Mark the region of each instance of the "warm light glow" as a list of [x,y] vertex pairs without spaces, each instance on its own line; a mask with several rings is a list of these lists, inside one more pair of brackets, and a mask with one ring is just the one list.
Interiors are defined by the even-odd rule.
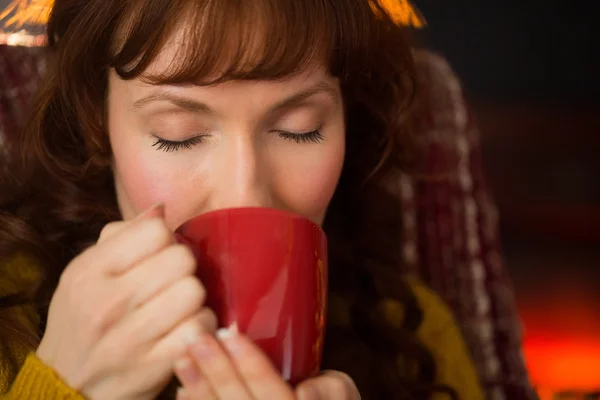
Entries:
[[4,24],[6,28],[12,27],[16,28],[20,28],[27,24],[36,25],[43,25],[47,23],[51,9],[54,3],[54,0],[13,0],[4,11],[0,12],[0,20],[1,20],[11,15],[9,19]]
[[0,44],[4,44],[12,46],[16,46],[39,47],[44,46],[46,42],[46,35],[32,35],[24,31],[17,32],[11,33],[7,33],[0,31]]
[[423,28],[426,24],[425,20],[421,13],[411,4],[409,0],[370,0],[373,1],[377,1],[382,8],[384,8],[397,24],[417,28]]
[[572,390],[593,392],[600,389],[600,320],[597,315],[598,299],[594,296],[588,296],[580,290],[570,290],[562,286],[560,294],[533,301],[520,301],[520,312],[525,328],[524,352],[532,382],[541,389],[555,392]]
[[558,391],[570,390],[591,391],[597,390],[600,386],[600,338],[580,338],[576,337],[554,338],[537,337],[526,340],[524,347],[525,356],[532,381],[537,385],[543,388]]

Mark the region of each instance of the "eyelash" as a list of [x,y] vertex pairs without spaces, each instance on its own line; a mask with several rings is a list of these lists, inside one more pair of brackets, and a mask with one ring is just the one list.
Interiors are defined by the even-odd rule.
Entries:
[[151,146],[156,148],[156,150],[161,150],[165,152],[172,152],[177,151],[183,148],[190,149],[194,146],[201,143],[205,139],[207,135],[200,135],[181,141],[173,141],[165,139],[160,138],[155,136],[157,140],[156,139],[155,143]]
[[[166,152],[173,152],[184,148],[186,149],[190,149],[194,146],[200,144],[205,139],[207,135],[200,135],[181,141],[174,141],[160,138],[155,136],[157,139],[152,146],[159,150]],[[320,143],[324,138],[319,129],[309,132],[299,134],[285,131],[273,131],[276,133],[283,139],[293,141],[299,144],[306,143]]]
[[312,131],[299,134],[285,131],[275,131],[280,137],[286,140],[290,140],[295,142],[299,144],[304,143],[320,143],[324,138],[320,131],[321,128]]

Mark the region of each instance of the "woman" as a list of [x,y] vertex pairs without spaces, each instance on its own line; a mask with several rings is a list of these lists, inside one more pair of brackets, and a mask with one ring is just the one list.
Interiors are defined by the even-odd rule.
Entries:
[[[421,285],[400,277],[399,232],[402,223],[396,198],[386,188],[397,172],[407,166],[410,140],[404,116],[414,90],[412,55],[401,30],[379,5],[367,1],[277,0],[257,2],[181,0],[61,0],[54,5],[48,26],[49,69],[28,129],[10,145],[11,155],[1,189],[11,197],[2,204],[1,228],[3,359],[2,385],[7,399],[148,399],[173,396],[168,385],[174,373],[182,384],[178,399],[359,399],[357,388],[364,399],[440,398],[480,399],[481,393],[471,361],[449,311],[436,296]],[[323,368],[341,371],[329,372],[290,388],[246,337],[226,331],[213,336],[217,324],[211,311],[203,306],[204,289],[194,276],[194,258],[173,240],[172,230],[190,217],[210,210],[242,206],[272,207],[291,210],[324,225],[330,241],[330,310]]]

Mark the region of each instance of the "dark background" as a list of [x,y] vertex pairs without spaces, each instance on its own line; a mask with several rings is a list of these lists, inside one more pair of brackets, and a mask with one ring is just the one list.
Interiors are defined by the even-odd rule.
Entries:
[[[533,332],[550,337],[568,338],[574,352],[600,352],[600,323],[596,322],[600,313],[600,65],[598,61],[600,13],[594,9],[597,2],[524,0],[502,1],[414,0],[430,24],[419,36],[422,45],[443,53],[464,83],[465,94],[476,111],[482,134],[482,143],[488,178],[499,208],[505,260],[515,283],[519,306],[525,323],[526,334]],[[584,368],[581,358],[571,364],[576,375]],[[576,346],[584,342],[591,347]]]
[[600,22],[600,14],[596,9],[597,2],[590,1],[498,0],[475,1],[445,0],[414,0],[430,24],[423,34],[424,41],[432,47],[443,51],[463,80],[470,94],[483,101],[525,101],[570,104],[595,102],[600,92],[598,41],[593,39],[598,33],[597,27]]

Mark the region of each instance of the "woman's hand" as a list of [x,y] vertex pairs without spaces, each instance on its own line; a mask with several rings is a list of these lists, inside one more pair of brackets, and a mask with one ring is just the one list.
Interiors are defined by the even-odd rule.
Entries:
[[338,372],[328,372],[318,377],[310,379],[302,383],[294,390],[282,379],[265,354],[245,336],[231,331],[219,331],[218,338],[210,334],[202,334],[194,344],[190,346],[187,356],[176,363],[175,372],[183,386],[178,393],[177,400],[330,400],[360,400],[360,395],[352,380],[345,374]]
[[204,331],[214,331],[217,319],[210,310],[203,308],[205,296],[204,288],[195,276],[195,260],[189,249],[176,243],[173,234],[165,225],[163,207],[155,207],[133,221],[111,223],[105,227],[97,244],[77,256],[65,269],[51,303],[46,331],[36,355],[45,363],[53,368],[66,383],[89,399],[134,400],[153,399],[168,383],[172,376],[174,363],[186,354],[187,344]]

